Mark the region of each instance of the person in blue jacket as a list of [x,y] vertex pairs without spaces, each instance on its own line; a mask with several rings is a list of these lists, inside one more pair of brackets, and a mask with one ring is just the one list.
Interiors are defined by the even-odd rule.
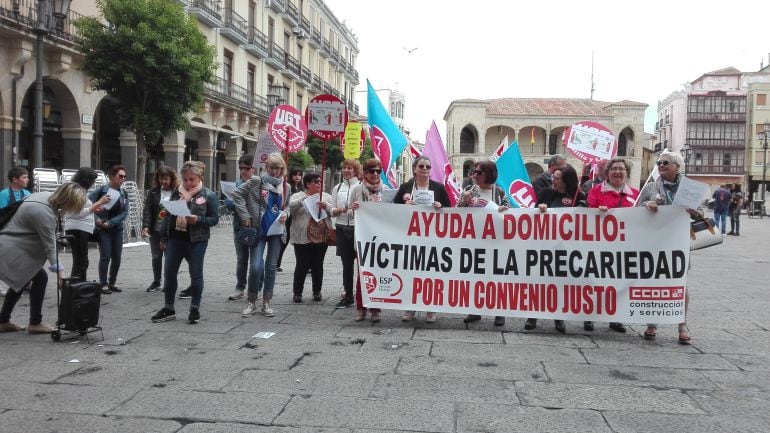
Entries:
[[28,185],[29,181],[28,171],[22,167],[14,167],[9,170],[8,175],[9,185],[7,188],[0,190],[0,209],[2,209],[17,201],[21,201],[22,200],[31,194],[31,192],[25,189]]
[[123,165],[113,165],[108,171],[109,183],[95,190],[89,194],[89,198],[94,204],[106,194],[112,195],[109,206],[105,206],[95,214],[95,231],[99,238],[100,257],[98,271],[103,294],[110,294],[123,292],[116,285],[117,276],[121,263],[124,229],[123,224],[128,214],[129,206],[127,193],[122,189],[122,185],[126,178],[126,171]]

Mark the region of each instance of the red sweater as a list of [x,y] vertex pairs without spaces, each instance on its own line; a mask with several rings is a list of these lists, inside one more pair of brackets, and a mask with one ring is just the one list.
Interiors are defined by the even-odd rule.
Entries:
[[591,189],[588,195],[587,201],[589,208],[597,208],[604,205],[608,208],[631,207],[633,206],[639,194],[638,190],[631,187],[626,184],[621,192],[617,192],[605,182],[602,182]]

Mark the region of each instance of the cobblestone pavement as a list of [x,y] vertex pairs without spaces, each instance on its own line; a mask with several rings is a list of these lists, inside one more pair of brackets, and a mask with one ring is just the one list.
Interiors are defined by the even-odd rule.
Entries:
[[[436,324],[426,324],[423,317],[405,325],[396,312],[386,311],[380,324],[353,321],[354,309],[334,310],[341,289],[340,264],[332,248],[327,255],[323,302],[291,303],[291,280],[294,261],[290,247],[276,285],[275,317],[241,318],[242,301],[225,301],[235,285],[231,229],[216,228],[206,257],[204,302],[198,326],[181,320],[153,325],[149,317],[163,305],[161,292],[145,293],[151,275],[148,247],[125,248],[118,284],[125,292],[104,297],[101,312],[105,341],[89,344],[82,338],[55,343],[46,335],[0,334],[0,432],[182,432],[368,432],[401,431],[424,432],[661,432],[769,431],[770,419],[770,300],[768,296],[770,219],[743,219],[743,236],[726,238],[723,245],[694,253],[690,281],[692,295],[689,318],[692,346],[677,345],[675,325],[660,327],[656,342],[641,339],[645,327],[634,324],[624,336],[599,325],[594,332],[584,332],[580,323],[568,322],[567,336],[555,333],[550,321],[541,321],[536,331],[523,332],[523,319],[509,319],[503,329],[492,326],[491,317],[466,327],[459,315],[440,315]],[[54,288],[51,281],[43,317],[50,322],[56,321]],[[28,302],[25,295],[13,316],[16,323],[26,323]],[[177,313],[185,319],[188,300],[178,300]],[[95,275],[98,251],[91,249],[91,276]],[[276,333],[269,340],[251,337],[262,331]],[[187,287],[187,272],[180,277],[180,287]]]

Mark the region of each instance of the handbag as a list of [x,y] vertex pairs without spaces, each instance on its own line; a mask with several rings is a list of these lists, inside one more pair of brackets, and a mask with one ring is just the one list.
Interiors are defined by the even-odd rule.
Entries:
[[336,236],[336,230],[327,220],[327,226],[325,240],[327,245],[330,246],[335,246],[337,245]]
[[691,221],[691,227],[690,231],[691,245],[690,250],[692,251],[701,249],[720,244],[723,242],[723,237],[720,231],[716,228],[714,220],[710,218],[700,218]]
[[236,236],[239,241],[247,246],[252,247],[258,244],[259,237],[259,231],[254,227],[247,227],[241,226]]
[[336,245],[336,232],[328,220],[328,218],[321,221],[316,221],[312,218],[310,218],[307,225],[307,236],[309,243],[323,244],[324,243],[328,245]]

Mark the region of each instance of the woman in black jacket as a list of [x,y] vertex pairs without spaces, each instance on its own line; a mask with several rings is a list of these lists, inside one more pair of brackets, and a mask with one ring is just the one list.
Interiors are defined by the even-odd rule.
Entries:
[[153,179],[153,188],[149,190],[145,199],[143,214],[143,228],[142,233],[143,237],[148,238],[150,243],[151,251],[153,275],[153,280],[151,284],[146,290],[148,292],[153,292],[161,289],[162,264],[164,254],[160,247],[160,231],[163,220],[167,215],[166,210],[162,207],[162,202],[170,199],[172,192],[176,189],[178,182],[176,172],[174,169],[168,166],[162,166],[156,172]]

